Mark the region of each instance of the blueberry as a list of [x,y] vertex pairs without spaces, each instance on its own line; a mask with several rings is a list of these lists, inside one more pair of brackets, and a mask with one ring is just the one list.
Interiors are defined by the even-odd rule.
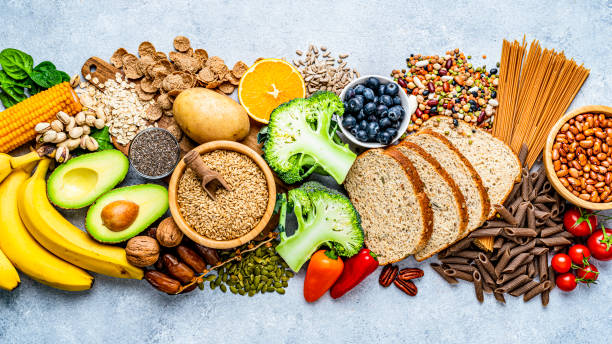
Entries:
[[393,128],[389,128],[385,130],[387,131],[385,132],[388,132],[392,139],[397,135],[398,131],[397,129]]
[[354,89],[351,88],[350,90],[349,88],[345,94],[345,99],[349,100],[355,96],[355,92]]
[[403,109],[404,108],[398,105],[396,105],[391,108],[391,109],[395,108],[396,110],[400,115],[400,117],[403,117],[405,114],[405,110]]
[[363,120],[367,117],[363,110],[364,109],[360,110],[358,114],[356,115],[356,119],[359,121]]
[[384,95],[385,93],[385,89],[386,89],[385,85],[379,85],[377,91],[378,95],[381,96],[379,95]]
[[380,100],[381,99],[377,96],[375,96],[373,102],[377,104],[379,104]]
[[352,116],[348,115],[350,116],[344,116],[342,122],[342,124],[345,128],[350,129],[351,129],[356,126],[357,122],[356,118]]
[[383,111],[380,115],[379,113],[379,118],[388,118],[388,111]]
[[357,133],[356,137],[359,141],[366,142],[367,142],[368,138],[368,134],[367,134],[366,130],[359,130]]
[[474,97],[478,97],[478,91],[474,91],[471,93]]
[[433,107],[430,109],[430,113],[433,114],[437,114],[438,110],[437,107]]
[[348,103],[349,107],[349,110],[354,113],[356,113],[360,111],[363,107],[363,102],[359,99],[355,97],[355,98],[350,99]]
[[397,106],[394,106],[388,110],[388,116],[391,121],[396,122],[400,119],[401,115],[400,108],[399,110]]
[[387,118],[385,117],[379,120],[379,126],[381,129],[385,129],[391,126],[392,124],[392,122]]
[[344,107],[344,112],[347,113],[352,113],[351,109],[349,108],[348,101],[343,103]]
[[358,85],[353,89],[355,94],[357,95],[361,95],[362,94],[364,89],[365,89],[365,86],[363,85]]
[[370,115],[367,117],[367,121],[370,122],[377,122],[378,120],[377,116],[375,115]]
[[381,116],[384,112],[388,111],[388,107],[382,104],[379,104],[377,107],[377,112],[378,116]]
[[376,136],[380,130],[378,123],[374,122],[370,122],[368,125],[367,130],[367,132],[369,140],[375,140]]
[[356,126],[350,129],[351,136],[352,135],[356,137],[358,130],[359,130],[357,126]]
[[389,107],[393,106],[393,98],[389,95],[383,95],[379,98],[381,98],[381,103],[386,106]]
[[393,104],[396,105],[401,105],[401,98],[399,96],[395,96],[393,99]]
[[359,101],[363,104],[367,103],[366,102],[364,96],[361,94],[357,95],[352,99],[359,99]]
[[424,90],[422,94],[424,96],[428,96],[429,95],[429,91],[428,90]]
[[363,92],[363,95],[367,102],[368,101],[374,101],[375,94],[373,90],[369,88],[365,88]]
[[496,68],[492,68],[490,71],[490,74],[493,75],[498,73],[498,70]]
[[468,102],[472,105],[476,105],[477,104],[475,100],[469,100]]
[[496,91],[492,91],[491,94],[491,98],[497,98],[497,92]]
[[365,85],[370,88],[373,89],[378,89],[380,82],[377,78],[371,77],[369,78],[368,78]]
[[397,84],[395,83],[389,83],[388,85],[387,83],[385,90],[385,94],[389,95],[390,96],[394,96],[398,94],[399,88]]
[[377,109],[377,107],[375,103],[373,102],[368,102],[363,108],[364,113],[367,115],[371,115],[375,113]]
[[389,134],[388,131],[383,131],[382,133],[381,131],[377,137],[377,141],[382,144],[387,145],[391,143],[392,138]]
[[361,130],[365,130],[367,127],[368,121],[364,120],[360,121],[359,124],[358,129]]
[[398,122],[393,122],[392,127],[392,128],[396,129],[400,129],[399,128],[401,124],[401,121],[396,121]]

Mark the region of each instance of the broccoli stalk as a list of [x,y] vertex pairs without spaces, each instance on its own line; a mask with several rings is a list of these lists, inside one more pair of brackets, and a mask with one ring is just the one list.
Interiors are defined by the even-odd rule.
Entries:
[[346,145],[341,143],[336,131],[338,125],[332,118],[334,113],[341,116],[344,112],[344,107],[338,96],[330,92],[317,92],[307,99],[299,98],[283,104],[278,107],[272,112],[267,130],[260,138],[266,140],[263,148],[265,160],[284,182],[291,184],[301,181],[314,172],[325,172],[331,176],[339,183],[343,182],[356,156]]
[[292,270],[298,272],[301,267],[322,244],[334,249],[341,256],[349,257],[357,253],[363,244],[363,234],[358,213],[348,199],[343,195],[316,182],[307,182],[300,188],[289,190],[288,203],[292,207],[298,221],[298,228],[292,236],[288,237],[284,230],[284,215],[283,208],[287,207],[287,201],[280,205],[281,217],[279,224],[281,242],[277,245],[276,250]]

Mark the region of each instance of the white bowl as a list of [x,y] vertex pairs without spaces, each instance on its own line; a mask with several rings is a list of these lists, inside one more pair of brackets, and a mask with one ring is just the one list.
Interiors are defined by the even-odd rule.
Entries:
[[[398,129],[398,133],[391,141],[390,145],[396,142],[405,132],[410,122],[412,114],[416,111],[417,105],[416,97],[413,95],[408,96],[402,88],[397,84],[399,90],[398,94],[401,101],[401,105],[406,113]],[[343,89],[340,95],[341,100],[344,102],[347,90],[360,84],[364,84],[368,78],[373,77],[379,80],[381,84],[396,83],[391,79],[387,77],[376,75],[367,75],[355,79]],[[355,145],[366,148],[379,148],[387,146],[376,142],[361,142],[346,129],[342,124],[342,118],[338,118],[339,126],[344,136]]]

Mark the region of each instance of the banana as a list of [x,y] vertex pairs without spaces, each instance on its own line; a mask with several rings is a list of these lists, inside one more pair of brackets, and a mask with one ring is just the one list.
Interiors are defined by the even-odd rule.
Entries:
[[47,198],[45,176],[49,166],[50,160],[46,157],[39,164],[34,174],[22,184],[18,192],[18,206],[21,217],[28,230],[39,243],[54,254],[63,259],[86,270],[114,277],[122,278],[143,279],[143,270],[133,266],[127,262],[125,250],[119,247],[100,244],[89,237],[88,234],[73,225],[62,216],[50,203]]
[[7,154],[0,153],[0,182],[2,182],[11,172],[14,169],[20,168],[32,162],[37,161],[41,159],[40,154],[42,153],[33,152],[17,157],[13,157]]
[[93,283],[93,277],[83,270],[57,257],[38,244],[25,227],[19,215],[17,201],[17,196],[19,188],[28,177],[32,168],[24,170],[18,169],[13,171],[0,186],[0,247],[19,270],[38,282],[58,289],[70,291],[80,291],[90,289]]
[[0,289],[2,289],[10,291],[18,287],[20,283],[20,279],[18,274],[14,267],[1,250],[0,252]]

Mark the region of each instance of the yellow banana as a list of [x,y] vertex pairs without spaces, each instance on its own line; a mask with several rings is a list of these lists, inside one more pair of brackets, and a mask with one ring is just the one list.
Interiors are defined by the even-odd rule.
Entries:
[[62,216],[50,203],[47,198],[45,177],[51,160],[45,158],[39,164],[34,174],[22,184],[18,193],[18,206],[20,215],[26,227],[35,239],[44,247],[59,257],[86,270],[114,277],[125,278],[142,279],[143,275],[142,269],[133,266],[128,263],[124,249],[114,246],[103,245],[90,238],[88,234],[73,225]]
[[0,247],[19,270],[38,282],[58,289],[70,291],[80,291],[90,289],[93,283],[93,277],[83,270],[57,257],[38,244],[25,227],[19,215],[17,201],[17,196],[19,188],[28,177],[32,167],[25,170],[18,169],[13,171],[0,186]]
[[0,153],[0,183],[10,174],[12,170],[22,167],[30,163],[41,159],[38,152],[30,152],[30,153],[17,157],[13,157],[7,154]]
[[0,289],[2,289],[10,291],[18,287],[20,283],[20,279],[18,274],[14,267],[1,250],[0,252]]

